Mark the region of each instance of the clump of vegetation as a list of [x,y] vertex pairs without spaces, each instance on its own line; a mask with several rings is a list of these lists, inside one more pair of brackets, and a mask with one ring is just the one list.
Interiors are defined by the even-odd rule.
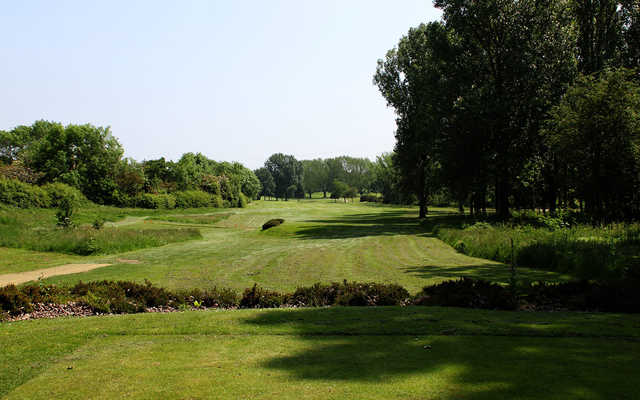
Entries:
[[29,312],[35,303],[51,303],[60,304],[72,301],[88,306],[96,314],[115,313],[132,313],[145,312],[148,308],[167,307],[175,309],[210,308],[269,308],[292,307],[361,306],[403,306],[408,305],[462,307],[467,308],[510,310],[522,309],[531,310],[560,310],[626,312],[635,313],[640,309],[640,278],[604,283],[580,281],[552,284],[539,282],[535,283],[519,283],[516,289],[482,280],[466,278],[448,281],[426,287],[413,297],[403,287],[393,284],[348,282],[324,284],[317,283],[308,287],[301,287],[292,293],[283,293],[262,288],[256,284],[239,295],[236,291],[226,288],[194,289],[179,291],[173,291],[154,286],[149,282],[112,281],[82,282],[69,286],[31,284],[20,287],[12,285],[0,288],[0,314],[18,315]]
[[276,308],[286,304],[289,296],[273,291],[262,288],[255,284],[252,288],[245,289],[239,304],[240,308]]
[[77,207],[76,206],[74,199],[66,197],[61,199],[59,204],[57,214],[56,212],[57,225],[64,228],[70,228],[74,226],[73,215]]
[[637,257],[640,246],[640,224],[613,224],[601,227],[596,227],[589,225],[579,225],[558,229],[555,222],[545,221],[542,227],[501,223],[494,225],[481,222],[462,229],[458,228],[437,228],[437,236],[460,252],[475,257],[485,258],[510,264],[512,255],[511,240],[514,242],[513,255],[518,266],[555,271],[569,274],[575,277],[585,279],[609,280],[625,277],[640,269],[640,261]]
[[262,225],[262,230],[266,230],[280,225],[284,222],[284,219],[277,218],[279,219],[271,219]]
[[36,230],[11,223],[9,224],[0,224],[0,246],[29,249],[29,250],[82,255],[105,254],[111,254],[151,247],[156,247],[171,243],[202,238],[200,230],[193,228],[152,229],[148,230],[107,228],[97,230],[92,227],[85,226],[72,229],[64,229],[44,228]]
[[415,296],[414,304],[428,306],[444,306],[474,308],[493,309],[512,310],[518,307],[517,300],[507,288],[495,283],[479,280],[465,278],[458,280],[446,281],[436,285],[426,287]]

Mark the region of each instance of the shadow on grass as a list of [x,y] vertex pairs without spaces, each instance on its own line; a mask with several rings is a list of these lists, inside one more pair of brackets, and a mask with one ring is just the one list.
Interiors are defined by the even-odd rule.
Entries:
[[[501,398],[629,398],[637,389],[637,384],[628,379],[640,365],[640,343],[593,338],[578,338],[566,333],[574,329],[580,331],[577,320],[546,325],[552,330],[539,335],[525,329],[504,332],[500,327],[494,332],[486,315],[479,313],[479,321],[453,321],[454,329],[449,328],[441,313],[438,319],[428,318],[428,312],[385,308],[369,313],[344,308],[339,310],[302,310],[294,312],[280,311],[259,314],[246,323],[271,327],[281,325],[291,327],[308,344],[296,353],[275,357],[262,363],[262,367],[289,372],[293,379],[304,381],[364,382],[371,385],[372,393],[385,393],[384,398],[494,399]],[[554,337],[548,333],[558,328],[565,331]],[[460,310],[463,315],[472,316],[470,310]],[[479,329],[470,327],[475,324],[488,325]]]
[[[303,239],[339,239],[370,236],[416,234],[430,234],[431,226],[420,220],[416,210],[395,210],[376,213],[363,213],[346,215],[332,219],[317,219],[303,221],[314,225],[310,227],[304,227],[296,231],[296,237]],[[434,211],[429,218],[444,217],[452,214],[442,211]]]
[[[421,278],[429,280],[444,280],[457,279],[463,277],[486,280],[501,283],[508,283],[511,276],[510,266],[503,264],[496,263],[494,264],[453,266],[449,267],[445,266],[436,266],[432,265],[405,267],[403,269],[405,273]],[[562,280],[557,273],[526,268],[517,268],[517,279],[525,279],[531,281],[555,281]]]

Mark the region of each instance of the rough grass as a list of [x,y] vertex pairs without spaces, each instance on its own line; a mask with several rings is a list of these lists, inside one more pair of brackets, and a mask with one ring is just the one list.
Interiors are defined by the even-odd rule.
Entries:
[[181,223],[192,224],[215,224],[229,217],[232,214],[228,212],[222,212],[218,213],[197,215],[169,215],[152,217],[147,220],[156,221],[161,221]]
[[348,308],[285,310],[255,310],[154,314],[29,321],[0,325],[0,395],[7,399],[92,398],[191,398],[344,399],[485,399],[508,398],[590,399],[633,398],[638,389],[638,381],[632,378],[640,367],[640,318],[636,315],[569,313],[520,313],[483,311],[448,308],[382,307],[364,309]]
[[[5,209],[0,211],[0,246],[25,249],[40,252],[50,252],[81,255],[91,255],[120,253],[143,248],[160,246],[170,243],[201,238],[200,232],[194,228],[184,228],[164,227],[164,229],[129,229],[107,228],[97,230],[85,224],[78,227],[65,229],[55,226],[52,217],[49,223],[48,218],[54,212],[50,210],[29,210]],[[93,214],[85,212],[78,217],[79,221],[87,220]]]
[[640,271],[640,225],[614,224],[602,227],[582,225],[555,230],[539,227],[498,224],[477,223],[467,227],[446,227],[437,229],[437,236],[464,254],[507,263],[511,262],[511,240],[513,240],[515,257],[517,265],[532,268],[556,271],[587,279],[607,279],[623,277],[631,270]]
[[[331,200],[314,199],[299,201],[257,201],[215,224],[188,225],[199,227],[204,239],[171,244],[167,246],[134,251],[110,257],[101,257],[100,261],[114,265],[80,274],[52,277],[45,281],[53,283],[74,283],[80,280],[132,280],[141,282],[147,279],[160,286],[175,289],[199,287],[228,287],[240,290],[257,284],[267,289],[290,292],[299,286],[345,280],[400,284],[412,293],[418,292],[423,286],[462,276],[468,276],[506,283],[509,279],[509,269],[500,263],[474,258],[459,254],[452,248],[436,238],[418,221],[416,207],[395,207],[376,204],[335,203]],[[568,277],[546,271],[529,270],[523,268],[521,274],[535,280],[563,280]],[[158,221],[144,221],[133,219],[128,228],[166,228],[183,224]],[[287,223],[261,232],[262,223],[273,218],[284,218]],[[135,267],[118,263],[119,258],[137,259],[141,262]],[[447,215],[452,210],[434,209],[434,216]]]

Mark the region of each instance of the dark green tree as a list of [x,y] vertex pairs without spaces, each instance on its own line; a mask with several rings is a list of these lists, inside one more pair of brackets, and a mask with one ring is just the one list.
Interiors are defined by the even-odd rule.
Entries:
[[276,153],[269,157],[264,166],[273,177],[275,185],[275,194],[276,198],[282,198],[286,200],[290,197],[288,192],[288,188],[293,185],[297,187],[298,183],[302,183],[303,175],[303,168],[301,163],[292,155],[287,155],[280,153]]

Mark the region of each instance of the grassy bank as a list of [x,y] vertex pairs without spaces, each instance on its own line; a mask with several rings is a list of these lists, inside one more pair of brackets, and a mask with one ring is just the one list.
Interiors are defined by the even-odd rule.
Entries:
[[[201,238],[200,232],[195,228],[134,229],[122,229],[110,227],[95,229],[86,223],[74,228],[65,228],[55,227],[53,211],[40,209],[24,210],[5,208],[0,211],[0,246],[30,250],[41,252],[50,252],[81,255],[91,255],[120,253],[144,248],[161,246],[166,244]],[[92,209],[88,209],[76,219],[80,222],[88,220],[92,217],[97,218]],[[120,219],[113,215],[107,215],[112,220]]]
[[481,222],[469,226],[449,227],[441,227],[436,229],[437,236],[463,254],[507,263],[511,262],[512,253],[511,242],[513,240],[513,251],[517,266],[561,272],[588,279],[611,279],[623,277],[640,271],[640,225],[614,224],[602,227],[583,225],[554,229],[525,225],[503,224],[492,224]]

